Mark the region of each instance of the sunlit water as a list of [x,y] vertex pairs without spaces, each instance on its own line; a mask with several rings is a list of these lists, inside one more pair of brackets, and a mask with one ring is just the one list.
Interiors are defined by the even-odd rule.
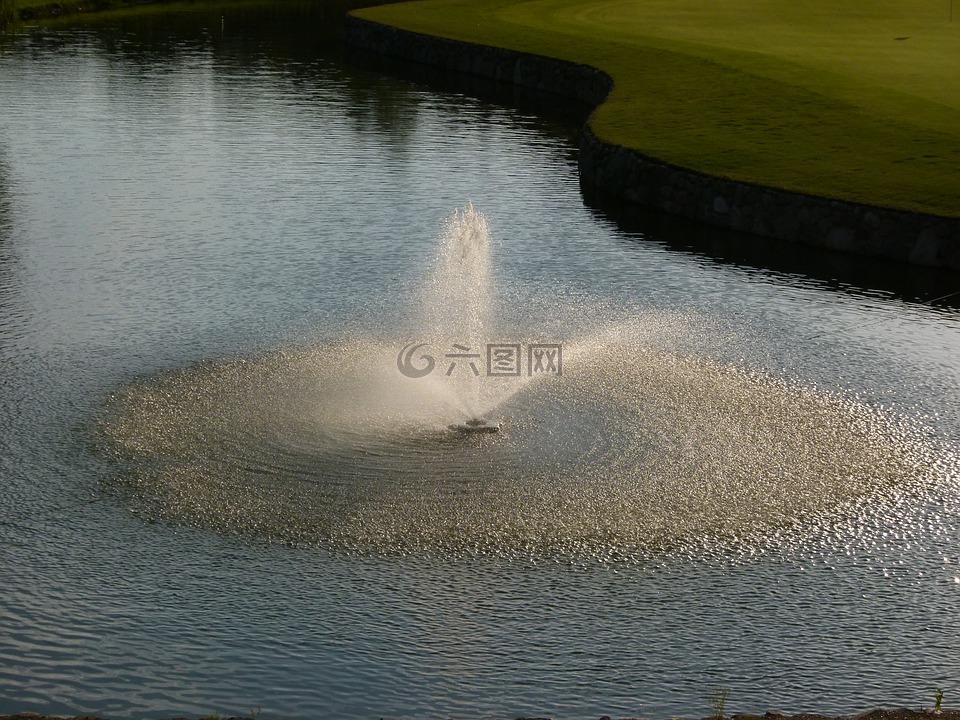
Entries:
[[[960,277],[829,259],[811,267],[806,251],[768,263],[721,236],[651,219],[618,223],[584,205],[577,183],[572,126],[342,63],[334,31],[318,32],[312,15],[263,13],[249,8],[60,27],[2,38],[0,77],[0,711],[95,712],[118,718],[259,711],[264,718],[479,717],[709,714],[712,688],[730,687],[727,710],[854,711],[878,704],[930,705],[938,688],[960,693],[960,362],[960,318],[955,303],[925,302],[960,289]],[[487,344],[517,348],[520,376],[488,377]],[[452,434],[447,424],[479,413],[504,423],[495,437]],[[424,378],[402,376],[397,355],[415,344],[437,364]],[[562,349],[562,372],[529,373],[533,346]]]

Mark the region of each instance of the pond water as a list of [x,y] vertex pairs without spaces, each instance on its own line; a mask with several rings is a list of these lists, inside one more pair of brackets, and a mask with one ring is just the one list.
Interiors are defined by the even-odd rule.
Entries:
[[[131,718],[258,713],[263,718],[704,716],[714,712],[718,688],[729,688],[726,711],[854,712],[878,705],[930,706],[939,687],[950,705],[960,687],[960,275],[772,245],[584,199],[577,179],[575,110],[494,88],[344,60],[336,23],[344,9],[291,5],[167,9],[22,30],[0,38],[0,711],[24,710]],[[563,350],[563,372],[502,386],[450,351],[493,341],[520,348],[521,370],[531,347]],[[452,370],[423,384],[399,375],[398,354],[415,343]],[[445,426],[480,411],[504,424],[496,436],[463,437]],[[468,273],[443,273],[469,257],[484,261]]]

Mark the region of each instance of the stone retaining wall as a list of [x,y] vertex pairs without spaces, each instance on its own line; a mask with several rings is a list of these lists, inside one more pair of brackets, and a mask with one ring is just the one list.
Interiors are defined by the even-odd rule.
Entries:
[[[587,125],[583,130],[579,158],[582,182],[626,201],[714,225],[781,240],[922,265],[947,267],[960,270],[960,218],[945,218],[827,199],[719,178],[656,161],[630,149],[601,142]],[[539,56],[414,33],[348,16],[343,27],[346,44],[360,49],[511,84],[536,91],[552,93],[596,106],[603,102],[613,85],[609,76],[595,68]]]
[[509,50],[451,40],[402,30],[348,15],[344,20],[343,37],[349,46],[372,52],[511,84],[531,90],[556,94],[593,106],[599,105],[606,97],[612,87],[612,81],[606,74],[592,67]]

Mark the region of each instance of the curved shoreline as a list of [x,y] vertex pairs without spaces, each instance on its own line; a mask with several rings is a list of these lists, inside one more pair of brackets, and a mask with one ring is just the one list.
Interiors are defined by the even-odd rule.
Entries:
[[[703,223],[783,241],[919,265],[960,270],[960,218],[942,217],[815,196],[722,178],[665,163],[631,149],[601,141],[592,133],[589,122],[583,127],[578,164],[582,183],[626,202],[655,209]],[[562,60],[409,31],[347,14],[343,27],[344,42],[354,48],[565,97],[597,107],[604,102],[613,85],[612,79],[599,69]]]

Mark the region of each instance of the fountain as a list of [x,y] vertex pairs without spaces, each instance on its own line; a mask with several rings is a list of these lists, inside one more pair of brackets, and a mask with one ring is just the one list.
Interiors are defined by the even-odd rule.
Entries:
[[[459,405],[472,415],[448,425],[448,429],[461,433],[494,433],[500,431],[500,422],[476,416],[484,398],[489,411],[489,388],[478,366],[484,358],[472,348],[490,347],[490,325],[492,306],[490,283],[490,234],[486,218],[469,203],[463,211],[455,211],[444,227],[434,267],[425,288],[426,292],[421,302],[424,312],[422,327],[429,329],[435,343],[457,351],[446,355],[451,362],[446,375],[452,376],[458,360],[466,367],[452,379],[452,390],[459,399]],[[398,365],[404,373],[401,360],[398,356]],[[497,401],[501,403],[506,396],[500,396]]]
[[756,550],[820,532],[857,508],[879,506],[933,475],[936,455],[915,425],[854,399],[710,358],[710,331],[692,315],[586,302],[552,305],[549,313],[503,313],[491,291],[490,234],[485,217],[469,205],[446,221],[434,264],[411,304],[411,331],[347,332],[338,340],[192,367],[143,379],[115,393],[102,424],[107,445],[119,460],[118,481],[135,510],[145,516],[302,545],[359,553],[517,556],[547,558],[636,559],[669,552],[696,553],[737,544]]

